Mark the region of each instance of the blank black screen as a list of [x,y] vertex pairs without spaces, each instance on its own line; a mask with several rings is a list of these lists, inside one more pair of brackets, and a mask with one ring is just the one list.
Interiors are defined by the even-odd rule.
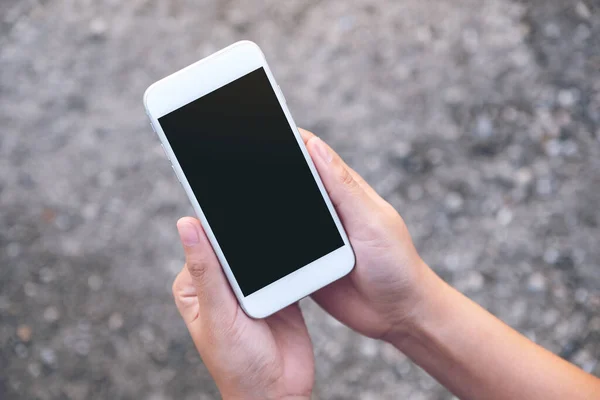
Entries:
[[245,297],[340,247],[343,241],[315,181],[263,68],[260,68],[160,118],[159,121]]

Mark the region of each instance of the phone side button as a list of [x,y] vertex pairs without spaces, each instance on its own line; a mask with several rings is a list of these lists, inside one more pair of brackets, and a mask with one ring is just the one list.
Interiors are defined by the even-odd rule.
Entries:
[[166,157],[170,160],[170,158],[163,144],[161,144],[161,148]]
[[171,167],[174,173],[177,178],[177,179],[181,184],[181,181],[179,177],[174,168],[173,164],[171,164]]

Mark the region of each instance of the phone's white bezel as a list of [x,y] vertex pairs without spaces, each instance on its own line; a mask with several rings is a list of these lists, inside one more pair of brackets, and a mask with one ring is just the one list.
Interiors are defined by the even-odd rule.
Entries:
[[[263,318],[303,298],[349,273],[355,265],[355,257],[348,238],[287,107],[285,99],[273,76],[262,52],[255,43],[248,41],[240,41],[165,78],[151,85],[144,94],[144,104],[153,128],[158,135],[167,156],[171,161],[173,168],[202,224],[235,294],[243,310],[253,318]],[[159,118],[259,68],[263,67],[267,75],[282,108],[344,242],[344,246],[249,295],[244,296],[235,278],[212,230],[158,121]]]

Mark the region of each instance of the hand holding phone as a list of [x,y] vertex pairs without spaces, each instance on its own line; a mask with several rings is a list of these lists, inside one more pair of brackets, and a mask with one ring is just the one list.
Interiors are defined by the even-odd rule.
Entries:
[[[310,398],[314,377],[313,349],[301,312],[297,304],[288,307],[264,319],[251,319],[241,311],[220,267],[216,256],[197,219],[186,216],[178,224],[186,255],[186,264],[173,284],[173,293],[178,307],[204,362],[215,380],[223,398],[265,399],[272,398]],[[357,262],[355,269],[348,275],[313,294],[312,298],[333,316],[353,329],[370,337],[387,339],[402,333],[409,327],[419,299],[429,287],[420,277],[426,278],[428,269],[418,257],[402,219],[394,209],[386,202],[328,146],[323,141],[307,131],[300,130],[309,152],[356,250]],[[186,242],[190,227],[192,236],[198,242],[190,247]]]
[[[411,310],[423,264],[416,253],[402,219],[392,207],[380,197],[320,139],[305,131],[298,131],[260,50],[250,42],[241,42],[179,72],[149,88],[145,96],[146,108],[167,155],[200,220],[185,218],[178,223],[186,254],[186,266],[174,282],[173,291],[178,307],[205,362],[225,398],[279,398],[285,395],[305,395],[310,392],[313,380],[312,346],[297,301],[309,294],[328,312],[354,329],[371,337],[381,337],[403,328],[407,310]],[[251,317],[270,316],[262,320],[250,319],[242,310]]]
[[[314,364],[310,339],[298,305],[291,303],[319,288],[311,297],[334,317],[360,333],[392,343],[460,397],[528,398],[595,398],[600,381],[526,339],[449,286],[419,258],[401,216],[333,152],[322,140],[303,130],[302,142],[283,99],[257,46],[244,41],[212,57],[212,62],[202,62],[151,88],[146,95],[146,105],[176,171],[205,228],[194,218],[184,218],[177,223],[186,254],[186,265],[172,286],[176,302],[207,368],[214,377],[224,399],[310,398],[314,376]],[[213,80],[197,82],[208,71]],[[242,308],[252,317],[271,315],[264,319],[253,319],[241,312]]]

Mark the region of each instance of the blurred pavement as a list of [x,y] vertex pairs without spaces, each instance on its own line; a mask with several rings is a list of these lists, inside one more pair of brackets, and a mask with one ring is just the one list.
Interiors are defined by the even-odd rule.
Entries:
[[[322,136],[403,214],[423,258],[446,280],[530,338],[598,376],[600,368],[600,0],[506,0],[300,1],[2,0],[0,8],[0,399],[214,399],[218,393],[198,356],[171,299],[170,286],[183,261],[174,221],[193,212],[148,124],[140,98],[150,83],[235,41],[248,38],[257,42],[263,49],[298,124]],[[315,346],[318,371],[314,399],[452,399],[447,391],[391,347],[355,335],[306,300],[303,305]]]

